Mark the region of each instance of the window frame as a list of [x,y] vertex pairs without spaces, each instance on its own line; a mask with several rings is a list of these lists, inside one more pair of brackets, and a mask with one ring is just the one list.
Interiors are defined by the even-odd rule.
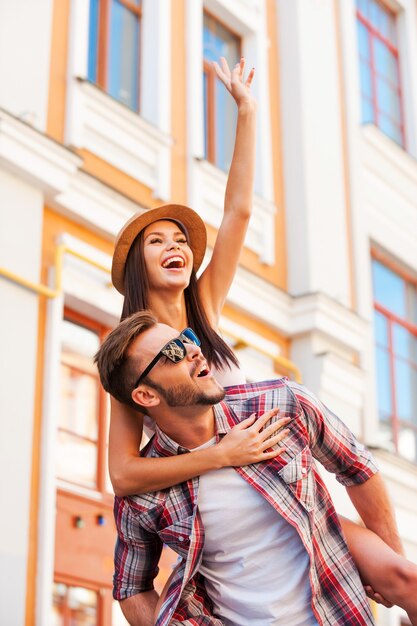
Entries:
[[[62,484],[66,484],[82,488],[95,493],[100,493],[103,499],[114,497],[112,493],[106,490],[107,452],[107,432],[108,426],[107,395],[102,386],[97,372],[95,377],[97,388],[97,441],[94,441],[90,438],[67,430],[60,427],[58,418],[57,423],[57,433],[62,432],[69,433],[82,440],[88,441],[95,444],[97,449],[96,472],[96,485],[93,487],[56,475],[56,479]],[[111,329],[98,321],[84,315],[75,310],[68,307],[64,307],[63,320],[71,322],[97,334],[100,345]],[[62,350],[60,356],[60,365],[62,362]]]
[[[398,414],[397,405],[397,393],[395,381],[395,360],[396,356],[393,345],[393,324],[398,325],[405,329],[417,339],[417,322],[415,325],[407,319],[402,318],[382,305],[375,299],[375,295],[373,290],[373,310],[383,315],[387,322],[388,346],[381,346],[388,351],[389,363],[389,370],[391,390],[391,413],[389,417],[389,423],[391,427],[392,437],[392,441],[396,452],[402,457],[399,447],[399,436],[401,428],[406,428],[415,432],[417,440],[417,425],[401,420]],[[377,261],[393,272],[405,282],[405,286],[409,285],[417,291],[417,278],[413,276],[401,267],[387,255],[376,249],[372,249],[371,254],[371,263]],[[378,418],[378,424],[382,423],[379,417],[379,400],[377,391],[376,390]],[[379,345],[374,332],[374,345],[376,349]],[[414,462],[417,463],[417,452]]]
[[[204,115],[204,105],[203,108],[203,125],[207,130],[207,134],[203,131],[203,136],[207,138],[207,145],[205,145],[206,157],[207,161],[222,171],[225,171],[216,164],[217,145],[216,120],[217,120],[216,103],[216,81],[219,80],[209,61],[204,56],[204,48],[203,51],[203,75],[206,74],[207,78],[207,88],[205,105],[207,109],[207,120]],[[229,25],[205,7],[203,7],[203,16],[202,20],[203,28],[202,37],[204,33],[204,16],[206,15],[222,26],[226,30],[236,37],[239,43],[238,47],[239,53],[239,59],[242,55],[243,49],[243,37]],[[203,77],[203,85],[204,83],[204,75]]]
[[[372,93],[370,101],[372,108],[374,119],[374,123],[381,131],[386,136],[393,141],[396,141],[382,130],[379,124],[380,110],[378,105],[377,74],[374,59],[374,43],[375,39],[379,40],[393,55],[395,59],[398,78],[398,84],[395,89],[399,99],[399,118],[395,119],[386,113],[383,114],[399,128],[401,136],[401,142],[400,146],[405,149],[407,148],[406,144],[405,121],[400,59],[399,48],[399,44],[395,45],[381,33],[377,29],[371,21],[362,13],[356,4],[355,10],[356,18],[364,27],[367,31],[370,38],[370,54],[369,65],[371,76],[371,81],[370,85]],[[395,20],[395,28],[398,34],[398,13],[386,4],[378,0],[374,0],[377,4]],[[360,51],[358,46],[358,55],[359,65],[361,61]],[[360,86],[361,108],[363,95],[362,89]],[[361,73],[361,69],[359,66],[359,73]]]
[[[111,2],[114,0],[99,0],[98,12],[97,37],[97,67],[96,71],[97,79],[96,85],[120,103],[129,106],[113,96],[108,92],[108,75],[109,59],[110,37],[110,22]],[[137,6],[133,4],[128,0],[116,0],[122,5],[136,15],[138,21],[139,33],[138,66],[138,75],[137,77],[138,83],[136,108],[132,109],[135,113],[140,114],[142,63],[141,47],[142,43],[142,21],[143,15],[142,2]],[[88,34],[90,37],[90,30]]]
[[[67,587],[65,599],[66,601],[65,608],[67,608],[67,604],[70,588],[79,587],[84,588],[97,594],[97,626],[109,626],[112,604],[112,598],[111,587],[106,587],[92,581],[86,581],[82,578],[74,578],[71,576],[63,574],[56,574],[53,579],[53,584],[62,584]],[[64,626],[68,623],[68,613],[64,613]]]

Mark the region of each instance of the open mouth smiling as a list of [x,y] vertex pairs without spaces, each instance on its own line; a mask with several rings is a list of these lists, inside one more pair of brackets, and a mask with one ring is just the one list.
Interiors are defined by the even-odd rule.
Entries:
[[185,267],[185,260],[180,256],[172,256],[167,259],[162,263],[162,267],[165,269],[181,269]]
[[197,370],[197,378],[205,377],[206,376],[210,374],[210,371],[205,364],[198,369]]

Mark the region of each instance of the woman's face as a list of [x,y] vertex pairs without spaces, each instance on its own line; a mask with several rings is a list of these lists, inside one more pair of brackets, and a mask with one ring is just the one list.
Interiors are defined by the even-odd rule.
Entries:
[[176,223],[166,220],[161,220],[152,223],[144,229],[143,246],[145,263],[148,274],[149,285],[151,289],[170,288],[179,288],[184,289],[188,286],[193,265],[193,255],[184,234]]

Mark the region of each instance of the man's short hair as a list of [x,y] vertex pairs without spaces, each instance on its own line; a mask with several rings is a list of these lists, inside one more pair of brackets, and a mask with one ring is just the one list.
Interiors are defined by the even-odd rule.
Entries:
[[134,340],[141,334],[159,323],[151,311],[144,310],[134,314],[124,320],[108,335],[93,359],[97,364],[101,382],[104,389],[118,400],[138,410],[138,406],[131,397],[135,382],[140,374],[140,365],[137,358],[129,354],[129,349]]

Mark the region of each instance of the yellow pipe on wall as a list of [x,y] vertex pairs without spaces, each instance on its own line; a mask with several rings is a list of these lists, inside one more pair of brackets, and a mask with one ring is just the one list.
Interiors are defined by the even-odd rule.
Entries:
[[56,287],[53,289],[43,284],[32,282],[4,268],[0,267],[0,275],[32,291],[48,298],[54,298],[58,296],[62,293],[62,284],[63,260],[64,254],[69,254],[107,273],[110,273],[109,267],[97,262],[69,247],[64,244],[59,244],[56,249],[55,254],[55,273]]
[[28,289],[46,297],[51,298],[55,298],[58,294],[58,292],[43,285],[35,283],[17,275],[10,271],[4,268],[0,267],[0,274],[7,279],[20,285]]

